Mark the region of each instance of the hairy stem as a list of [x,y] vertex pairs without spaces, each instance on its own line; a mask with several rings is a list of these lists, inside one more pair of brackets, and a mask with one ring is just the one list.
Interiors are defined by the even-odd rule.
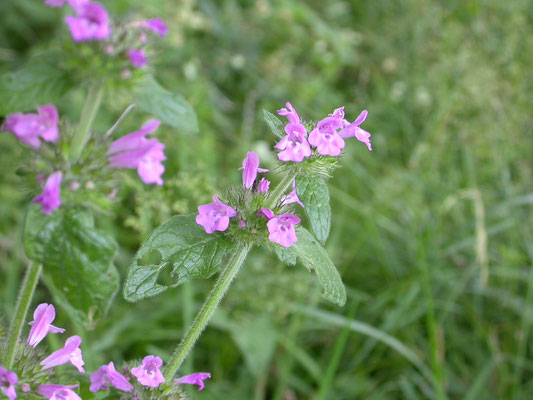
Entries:
[[29,307],[42,269],[41,264],[31,262],[28,267],[24,280],[20,289],[14,316],[11,324],[4,361],[4,366],[9,370],[12,366],[14,360],[15,350],[26,318],[27,312]]
[[175,350],[164,372],[164,376],[167,382],[171,380],[191,350],[197,340],[205,328],[228,289],[230,285],[242,266],[251,247],[250,245],[241,245],[235,249],[233,255],[220,274],[215,284],[204,303],[200,311],[191,325],[180,343]]
[[83,107],[78,128],[75,135],[74,135],[69,155],[71,162],[76,162],[78,161],[85,146],[90,139],[92,127],[98,110],[102,102],[104,91],[104,86],[100,85],[95,86],[91,86],[88,91],[85,103]]
[[292,185],[297,175],[298,174],[292,171],[287,174],[271,193],[264,205],[264,208],[270,208],[274,207],[281,197]]

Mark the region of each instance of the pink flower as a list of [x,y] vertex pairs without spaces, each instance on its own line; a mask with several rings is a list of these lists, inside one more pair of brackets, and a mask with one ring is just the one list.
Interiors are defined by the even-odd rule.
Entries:
[[152,119],[143,124],[140,130],[131,133],[112,142],[107,153],[111,167],[118,168],[137,168],[139,176],[144,183],[148,184],[155,183],[159,185],[163,184],[161,177],[165,169],[161,162],[166,160],[163,150],[166,146],[154,138],[147,139],[146,136],[156,130],[160,126],[160,121],[156,119]]
[[345,146],[345,142],[344,141],[337,131],[338,127],[342,124],[342,120],[330,116],[318,122],[317,126],[312,130],[309,136],[309,143],[317,148],[317,152],[322,155],[339,156]]
[[68,362],[72,363],[81,373],[85,372],[83,367],[84,363],[81,351],[79,347],[82,341],[82,339],[78,336],[72,336],[66,340],[64,347],[54,352],[39,364],[45,369],[51,368],[56,366],[65,364]]
[[65,17],[65,21],[68,25],[74,41],[78,42],[90,40],[102,40],[107,39],[110,35],[109,19],[108,14],[104,7],[98,3],[93,3],[89,1],[79,1],[75,2],[71,1],[69,2],[74,9],[77,15],[76,17],[70,16]]
[[261,209],[256,213],[256,215],[261,216],[261,215],[264,216],[267,221],[272,220],[270,219],[274,218],[274,214],[272,210],[265,208]]
[[284,195],[281,199],[281,203],[282,205],[286,205],[297,202],[301,207],[305,208],[304,204],[301,202],[297,194],[296,187],[296,183],[294,180],[293,185],[293,189],[288,195]]
[[33,203],[41,203],[43,213],[47,214],[51,214],[53,211],[61,206],[60,193],[62,179],[62,175],[61,171],[56,171],[49,176],[46,181],[45,186],[42,193],[33,199]]
[[252,187],[257,177],[258,172],[265,173],[270,171],[267,169],[258,168],[260,162],[257,153],[253,152],[248,152],[246,157],[242,163],[242,167],[238,169],[243,171],[243,176],[242,178],[243,182],[243,186],[248,189]]
[[199,214],[196,218],[196,223],[204,227],[205,231],[209,234],[211,234],[215,231],[224,231],[229,227],[230,218],[236,216],[236,211],[231,207],[224,204],[215,196],[213,198],[214,203],[198,206],[198,210]]
[[141,22],[141,26],[147,29],[148,29],[162,37],[166,36],[168,32],[168,27],[165,22],[161,19],[157,18],[153,18],[155,19],[150,19],[142,21]]
[[100,390],[105,390],[109,388],[108,384],[109,385],[126,392],[129,392],[133,390],[133,387],[128,381],[125,377],[115,370],[114,364],[115,363],[111,362],[107,365],[103,365],[97,370],[91,374],[90,378],[91,382],[90,389],[91,392],[96,392]]
[[127,55],[131,62],[133,66],[137,68],[141,68],[147,64],[147,58],[143,49],[140,50],[132,49],[127,51]]
[[283,108],[277,111],[279,115],[286,116],[288,119],[290,123],[297,124],[301,124],[301,122],[299,116],[296,111],[291,104],[291,103],[287,102],[286,105],[287,108]]
[[2,129],[11,132],[22,142],[34,148],[39,148],[40,144],[39,137],[49,142],[53,142],[57,141],[59,136],[58,131],[58,113],[56,107],[51,104],[37,107],[38,114],[27,114],[17,113],[6,116]]
[[145,357],[142,361],[142,365],[131,370],[132,375],[135,376],[142,385],[150,387],[158,387],[162,383],[166,381],[159,369],[163,364],[161,358],[150,355]]
[[18,383],[18,378],[16,373],[8,371],[4,366],[0,366],[0,388],[5,395],[11,400],[15,400],[17,396],[14,385]]
[[72,390],[78,387],[78,385],[66,386],[62,385],[42,384],[37,389],[37,393],[42,396],[50,400],[83,400]]
[[51,304],[43,303],[36,308],[33,315],[34,320],[28,324],[32,326],[27,341],[30,346],[35,347],[41,342],[48,333],[64,333],[65,329],[58,328],[52,325],[51,324],[55,318],[55,307]]
[[258,185],[257,190],[258,193],[266,193],[269,191],[270,181],[269,181],[264,178],[262,178]]
[[200,372],[201,373],[196,373],[184,376],[174,381],[179,384],[193,384],[198,385],[198,391],[199,391],[203,390],[205,386],[203,380],[209,379],[211,378],[211,374],[210,373],[206,373]]
[[272,242],[277,243],[286,248],[290,247],[298,240],[296,236],[294,225],[301,222],[300,218],[291,214],[285,214],[274,217],[267,222],[267,227],[270,234],[268,239]]
[[304,158],[312,155],[312,151],[309,144],[306,139],[307,131],[303,125],[295,123],[290,123],[285,126],[285,131],[287,134],[282,140],[275,145],[275,149],[283,150],[278,153],[278,159],[282,161],[288,161],[301,162]]
[[349,124],[339,133],[342,138],[354,137],[361,142],[365,143],[368,149],[372,152],[372,148],[370,140],[371,134],[368,132],[358,127],[366,120],[368,114],[367,110],[363,110],[353,123]]

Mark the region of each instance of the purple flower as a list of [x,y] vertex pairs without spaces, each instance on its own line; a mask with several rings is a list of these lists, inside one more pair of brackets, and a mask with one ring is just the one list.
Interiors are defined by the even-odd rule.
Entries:
[[104,7],[100,3],[84,2],[80,1],[76,2],[69,2],[74,9],[77,15],[76,17],[70,16],[65,17],[65,21],[68,25],[74,41],[78,42],[90,40],[102,40],[107,39],[110,35],[109,19],[108,14]]
[[268,239],[272,242],[277,243],[286,248],[290,247],[298,240],[296,236],[294,225],[301,222],[300,218],[291,214],[285,214],[274,217],[267,222],[267,227],[270,234]]
[[111,362],[107,365],[103,365],[97,370],[91,374],[90,378],[91,382],[90,389],[91,392],[96,392],[100,390],[105,390],[109,388],[108,384],[109,385],[126,392],[129,392],[133,390],[133,387],[128,381],[125,377],[115,370],[114,364],[115,363]]
[[203,390],[205,386],[203,380],[212,378],[210,373],[206,373],[200,372],[201,373],[196,373],[184,376],[174,381],[179,384],[193,384],[198,385],[198,391],[199,391]]
[[5,395],[11,400],[15,400],[17,396],[14,385],[18,383],[18,378],[16,373],[8,371],[4,366],[0,366],[0,388]]
[[37,107],[38,114],[30,114],[17,113],[6,116],[2,129],[11,132],[22,142],[34,148],[40,148],[39,136],[46,141],[53,142],[57,141],[59,136],[58,131],[58,113],[56,107],[51,104]]
[[78,387],[78,385],[73,385],[69,386],[48,384],[42,384],[37,389],[37,393],[42,396],[50,400],[83,400],[72,390]]
[[288,119],[290,123],[297,124],[301,124],[299,116],[296,111],[291,104],[291,103],[287,102],[286,105],[287,108],[283,108],[277,111],[279,115],[286,116]]
[[61,171],[56,171],[49,176],[46,181],[45,186],[42,193],[34,198],[33,201],[35,203],[41,203],[43,213],[47,214],[51,214],[53,211],[61,206],[60,193],[62,179],[62,175]]
[[137,68],[141,68],[147,64],[147,58],[145,54],[144,50],[141,50],[131,49],[127,51],[127,55],[131,62],[133,66]]
[[157,18],[152,18],[154,19],[150,19],[142,21],[140,25],[145,28],[152,31],[162,37],[166,36],[168,32],[168,27],[165,22],[161,19]]
[[81,349],[79,349],[82,339],[78,336],[72,336],[66,340],[64,347],[54,352],[44,360],[39,363],[45,369],[51,368],[56,366],[65,364],[68,362],[72,363],[81,373],[85,372],[83,367],[84,363],[82,356]]
[[55,318],[55,307],[51,304],[43,303],[36,308],[33,315],[34,320],[28,324],[32,326],[27,341],[30,346],[35,347],[41,342],[48,333],[64,333],[65,329],[58,328],[52,325],[51,324]]
[[359,128],[359,125],[363,123],[366,119],[368,114],[367,110],[363,110],[353,123],[349,124],[339,133],[342,138],[354,137],[361,142],[365,143],[368,149],[372,152],[372,148],[370,140],[371,134],[363,129]]
[[244,188],[251,188],[255,182],[258,172],[269,172],[269,170],[267,169],[258,168],[260,162],[257,153],[253,152],[248,152],[246,157],[242,163],[242,167],[238,169],[243,171],[243,178],[242,176],[243,183]]
[[155,183],[159,185],[163,184],[161,177],[165,169],[161,162],[167,159],[166,158],[163,151],[166,146],[154,138],[147,139],[146,136],[156,130],[160,126],[160,121],[156,119],[152,119],[143,124],[140,130],[131,133],[112,142],[107,153],[109,160],[111,166],[117,168],[137,168],[139,176],[144,183],[148,184]]
[[275,145],[275,149],[283,150],[278,153],[278,158],[282,161],[288,161],[301,162],[304,158],[312,155],[312,151],[309,144],[306,139],[307,133],[305,127],[298,123],[290,123],[285,126],[285,131],[287,134],[282,140]]
[[198,210],[199,214],[196,218],[196,223],[204,227],[205,230],[209,235],[215,231],[224,231],[229,227],[230,218],[236,216],[236,211],[231,207],[224,204],[215,196],[213,198],[214,203],[198,206]]
[[316,147],[319,154],[324,155],[339,156],[345,146],[345,143],[343,139],[337,131],[338,127],[343,123],[337,118],[330,116],[318,122],[317,126],[310,133],[308,141],[312,145]]
[[163,364],[161,358],[150,355],[145,357],[142,361],[142,365],[131,370],[132,375],[136,377],[141,384],[145,386],[158,388],[157,387],[162,383],[166,381],[159,369]]
[[258,193],[266,193],[269,191],[270,181],[269,181],[264,178],[262,178],[258,185],[257,190]]
[[272,220],[270,219],[274,218],[274,214],[272,210],[265,208],[261,209],[256,213],[256,215],[261,216],[261,215],[264,216],[267,221]]
[[288,195],[284,195],[281,199],[281,204],[283,205],[287,205],[293,203],[297,203],[304,208],[305,208],[304,204],[301,202],[297,194],[296,187],[296,183],[294,180],[293,185],[293,189]]

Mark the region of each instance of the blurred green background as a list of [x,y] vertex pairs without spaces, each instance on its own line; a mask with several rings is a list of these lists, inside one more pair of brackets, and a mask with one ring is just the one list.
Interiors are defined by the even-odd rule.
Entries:
[[[348,141],[341,168],[329,183],[333,205],[333,227],[327,247],[347,286],[348,302],[343,309],[322,302],[316,280],[302,266],[284,267],[271,255],[256,248],[181,372],[211,371],[213,378],[202,393],[191,392],[193,399],[527,399],[533,389],[533,268],[532,190],[533,72],[533,3],[528,0],[409,0],[313,1],[277,0],[112,0],[102,2],[119,19],[163,17],[171,29],[150,65],[166,88],[184,94],[198,115],[200,132],[194,136],[163,126],[157,135],[168,147],[164,187],[144,186],[133,170],[127,175],[127,184],[120,192],[124,199],[99,221],[115,232],[122,248],[115,261],[124,278],[130,258],[144,238],[171,215],[194,213],[198,204],[209,202],[212,194],[240,181],[239,165],[248,150],[257,150],[266,167],[272,166],[274,138],[261,118],[263,109],[273,112],[289,100],[306,120],[317,120],[344,104],[350,120],[364,108],[370,112],[364,128],[373,134],[373,153],[355,140]],[[214,281],[191,282],[152,299],[129,305],[118,296],[108,316],[91,332],[80,332],[59,309],[57,325],[75,330],[84,337],[83,351],[89,372],[108,360],[120,361],[155,353],[166,360]],[[32,195],[13,172],[28,155],[10,134],[0,134],[0,277],[1,314],[8,322],[26,262],[21,243],[24,214]],[[5,0],[0,3],[0,71],[15,68],[29,56],[68,34],[58,10],[45,7],[40,0]],[[129,99],[108,98],[96,126],[107,127],[118,117]],[[84,91],[71,93],[58,105],[62,115],[77,119]],[[136,109],[120,129],[125,134],[150,117]],[[52,300],[42,284],[35,302]],[[48,346],[59,347],[59,338],[48,336]]]

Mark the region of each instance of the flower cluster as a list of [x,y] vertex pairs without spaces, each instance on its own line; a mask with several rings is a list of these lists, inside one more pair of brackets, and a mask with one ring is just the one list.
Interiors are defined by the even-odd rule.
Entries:
[[[116,370],[113,362],[103,365],[90,375],[90,392],[96,392],[113,387],[118,390],[130,394],[132,399],[138,399],[141,395],[131,382],[134,376],[141,387],[158,388],[166,381],[160,369],[163,365],[161,358],[150,355],[144,358],[141,364],[133,368],[123,367],[121,373]],[[17,399],[17,390],[26,393],[34,393],[51,400],[82,400],[74,390],[80,385],[66,385],[35,383],[30,380],[26,382],[20,382],[19,377],[15,371],[8,371],[4,366],[0,366],[0,391],[11,400]],[[41,370],[48,370],[60,365],[71,363],[81,374],[85,373],[83,357],[80,347],[82,340],[79,336],[73,335],[66,340],[64,346],[39,362]],[[36,308],[33,315],[33,321],[29,322],[31,328],[26,344],[34,349],[49,333],[64,333],[65,329],[55,327],[52,323],[55,318],[55,310],[54,305],[43,303]],[[211,374],[202,372],[184,376],[173,381],[174,385],[189,384],[198,385],[198,390],[202,390],[204,386],[204,380],[210,378]]]
[[[45,4],[52,7],[62,7],[67,3],[71,7],[75,14],[65,17],[65,21],[69,28],[72,37],[75,42],[96,41],[103,41],[110,40],[113,32],[110,23],[109,15],[105,8],[99,3],[88,0],[45,0]],[[119,53],[127,58],[135,68],[140,68],[146,65],[148,61],[145,50],[145,45],[147,41],[146,32],[152,32],[163,38],[168,32],[168,28],[164,21],[157,18],[131,22],[127,26],[128,30],[138,31],[137,41],[130,47]],[[115,46],[111,43],[105,47],[107,55],[116,55],[116,47],[123,47],[121,46]]]
[[[253,234],[266,225],[269,241],[287,248],[297,241],[295,226],[301,222],[300,218],[292,213],[288,206],[293,203],[305,207],[297,195],[296,182],[292,181],[292,191],[279,199],[271,198],[269,181],[264,178],[257,182],[258,173],[270,172],[266,169],[259,168],[259,156],[254,152],[248,152],[240,169],[243,170],[242,181],[243,190],[252,195],[256,201],[242,201],[248,196],[240,196],[232,203],[226,204],[217,197],[213,197],[213,203],[199,206],[196,222],[203,227],[208,234],[228,230],[232,218],[237,221],[237,226],[242,230],[247,229]],[[313,125],[308,137],[308,130],[291,104],[286,102],[286,108],[279,109],[278,114],[286,117],[288,122],[284,129],[286,134],[275,146],[279,161],[300,163],[308,157],[312,162],[320,157],[339,157],[345,145],[344,138],[355,137],[371,150],[370,134],[359,127],[366,118],[368,113],[364,111],[351,123],[344,118],[344,107],[334,110],[332,114]],[[256,221],[255,216],[263,218],[263,223]]]
[[[110,167],[114,169],[119,168],[136,168],[143,183],[162,185],[164,181],[161,177],[165,169],[162,163],[166,158],[164,154],[165,145],[155,138],[146,138],[160,126],[160,120],[152,119],[142,125],[141,129],[126,135],[110,143],[106,155]],[[60,140],[58,111],[54,105],[48,104],[37,108],[38,114],[31,114],[16,113],[7,116],[1,129],[11,133],[23,143],[39,151],[42,139],[48,142],[56,143]],[[61,189],[65,174],[70,178],[67,187],[71,190],[79,189],[79,181],[67,171],[57,170],[57,164],[68,165],[68,163],[51,162],[51,172],[39,170],[36,175],[37,181],[44,184],[42,192],[34,198],[33,202],[41,204],[43,213],[50,214],[62,205],[61,196]]]
[[306,128],[302,123],[298,114],[291,104],[287,103],[285,108],[278,110],[279,115],[286,116],[289,122],[285,127],[286,136],[274,147],[279,150],[278,156],[279,160],[286,161],[301,162],[304,158],[312,156],[313,152],[311,146],[315,147],[317,153],[324,156],[339,156],[345,146],[344,138],[354,137],[358,140],[366,144],[369,150],[372,150],[370,140],[371,134],[359,127],[366,119],[368,112],[365,110],[351,123],[344,118],[344,107],[336,109],[327,117],[319,121],[311,131],[308,138]]

